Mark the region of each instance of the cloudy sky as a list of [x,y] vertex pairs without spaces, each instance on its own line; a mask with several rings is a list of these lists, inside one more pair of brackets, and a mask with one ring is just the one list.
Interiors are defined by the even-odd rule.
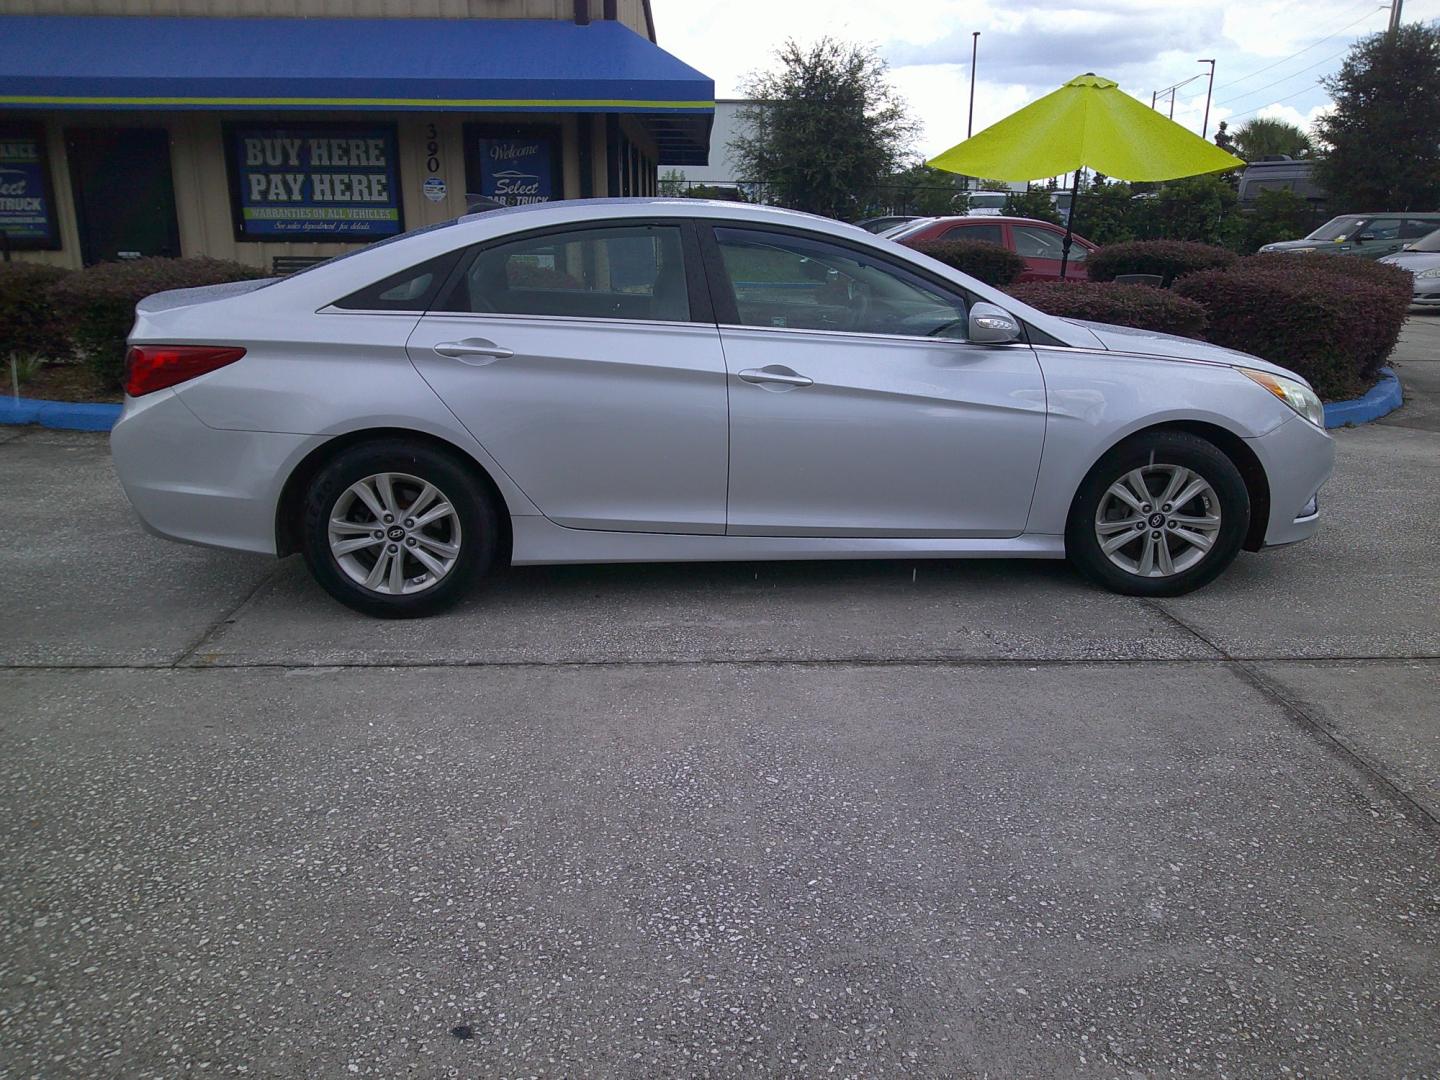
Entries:
[[[1275,116],[1306,126],[1329,102],[1316,80],[1337,70],[1348,46],[1359,36],[1386,28],[1389,8],[1368,0],[1232,0],[1221,2],[1161,0],[1028,0],[1024,4],[963,0],[651,0],[661,46],[714,78],[718,97],[737,97],[747,72],[768,65],[774,50],[787,36],[808,42],[823,34],[874,45],[890,64],[894,79],[923,127],[920,150],[931,156],[964,138],[969,86],[972,31],[980,31],[974,130],[978,131],[1078,74],[1089,70],[1116,80],[1124,90],[1149,103],[1152,93],[1207,70],[1197,59],[1214,57],[1217,62],[1210,128],[1224,118],[1234,127],[1252,115]],[[1202,77],[1176,91],[1174,118],[1199,132],[1207,81]],[[1440,19],[1440,0],[1405,0],[1405,22]]]

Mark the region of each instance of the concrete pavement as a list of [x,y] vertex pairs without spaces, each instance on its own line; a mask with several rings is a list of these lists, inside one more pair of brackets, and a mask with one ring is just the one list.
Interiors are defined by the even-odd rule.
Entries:
[[511,572],[450,616],[411,624],[370,622],[328,602],[297,565],[166,544],[131,523],[100,437],[0,429],[7,516],[0,545],[0,1076],[544,1076],[1417,1077],[1440,1075],[1440,709],[1440,572],[1427,539],[1439,511],[1435,318],[1406,328],[1407,406],[1380,424],[1338,433],[1339,471],[1324,493],[1325,529],[1305,546],[1248,556],[1204,592],[1158,604],[1110,596],[1044,563],[894,563],[537,569]]

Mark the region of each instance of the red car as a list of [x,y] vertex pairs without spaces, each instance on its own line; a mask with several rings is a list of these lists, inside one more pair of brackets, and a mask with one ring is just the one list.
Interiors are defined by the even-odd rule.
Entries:
[[[1020,275],[1019,281],[1046,281],[1059,279],[1064,228],[1041,220],[999,216],[959,216],[919,219],[888,233],[889,238],[908,245],[921,241],[950,240],[971,240],[991,242],[1015,252],[1024,260],[1027,269]],[[1089,280],[1084,259],[1098,247],[1077,234],[1073,236],[1066,278],[1074,280]]]

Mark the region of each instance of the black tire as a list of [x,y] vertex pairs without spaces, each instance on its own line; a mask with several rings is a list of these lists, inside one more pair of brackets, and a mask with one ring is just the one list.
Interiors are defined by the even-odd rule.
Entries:
[[[1159,597],[1181,595],[1207,584],[1225,570],[1239,552],[1249,528],[1250,502],[1244,479],[1231,459],[1215,445],[1196,435],[1178,431],[1159,431],[1139,435],[1108,452],[1090,471],[1077,491],[1067,522],[1066,549],[1070,561],[1084,575],[1117,592],[1134,596]],[[1211,545],[1194,564],[1164,577],[1143,576],[1116,564],[1103,550],[1097,532],[1097,514],[1112,485],[1135,470],[1157,466],[1181,466],[1206,481],[1219,504],[1220,523]],[[1159,532],[1148,533],[1148,526],[1138,528],[1131,552],[1139,553],[1147,535],[1160,537],[1155,543],[1170,545],[1189,553],[1197,549],[1171,539],[1163,524]],[[1152,512],[1157,514],[1162,507],[1152,504]],[[1131,558],[1123,548],[1118,557]],[[1139,554],[1132,556],[1139,567]],[[1112,498],[1108,506],[1119,506]]]
[[[473,469],[457,456],[423,443],[397,438],[361,443],[342,450],[313,477],[306,492],[300,533],[302,553],[317,582],[338,601],[362,613],[383,618],[414,618],[438,613],[460,600],[489,570],[495,558],[499,533],[498,507]],[[396,544],[378,544],[380,550],[400,553],[387,558],[402,560],[405,589],[419,582],[422,591],[393,593],[377,591],[354,579],[333,551],[330,540],[330,519],[344,496],[350,503],[347,520],[367,520],[372,516],[346,492],[361,479],[387,473],[399,473],[433,485],[454,509],[454,517],[431,527],[441,529],[440,540],[452,539],[457,528],[460,548],[448,570],[427,586],[422,584],[429,574],[404,547],[412,538],[409,533]],[[367,549],[345,559],[354,568],[359,560],[374,560],[383,556]],[[412,486],[405,482],[396,486],[396,498],[403,501]],[[385,580],[376,587],[387,588]]]

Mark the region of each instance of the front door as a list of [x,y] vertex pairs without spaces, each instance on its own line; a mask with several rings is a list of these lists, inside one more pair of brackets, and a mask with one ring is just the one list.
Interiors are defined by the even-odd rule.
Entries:
[[75,128],[66,130],[67,160],[76,207],[83,262],[88,265],[98,262],[152,256],[180,256],[180,244],[167,130],[156,128]]
[[706,312],[693,307],[680,226],[673,223],[562,228],[480,249],[447,296],[419,321],[408,343],[409,355],[421,374],[486,450],[547,517],[563,526],[584,529],[722,534],[725,522],[727,423],[726,377],[717,328]]
[[728,532],[737,535],[999,537],[1018,535],[1025,527],[1039,467],[1045,424],[1045,390],[1037,359],[1028,345],[985,346],[966,343],[966,297],[866,250],[795,232],[724,226],[713,231],[723,275],[716,300],[730,381],[731,422]]
[[[1011,239],[1010,247],[1026,262],[1026,271],[1020,276],[1020,281],[1045,281],[1060,280],[1063,252],[1064,231],[1036,225],[1023,225],[1010,223],[1008,227]],[[1073,237],[1066,273],[1068,279],[1086,280],[1088,275],[1084,264],[1088,253],[1087,249]]]

